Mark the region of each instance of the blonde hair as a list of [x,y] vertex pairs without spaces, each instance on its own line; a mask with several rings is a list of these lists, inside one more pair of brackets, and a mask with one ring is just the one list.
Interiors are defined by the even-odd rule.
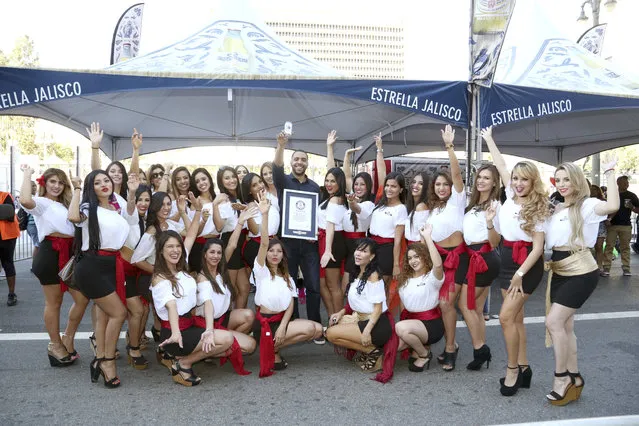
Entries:
[[46,195],[46,182],[53,176],[57,177],[64,186],[63,192],[58,196],[58,201],[62,204],[67,208],[69,207],[72,197],[72,192],[71,185],[70,181],[64,171],[60,169],[54,168],[48,168],[43,174],[44,182],[45,184],[43,186],[39,186],[37,193],[39,197],[43,197]]
[[571,233],[568,244],[572,252],[585,249],[585,240],[583,232],[584,219],[581,213],[581,208],[585,200],[590,197],[590,188],[581,168],[568,161],[559,165],[555,172],[555,179],[557,171],[563,170],[568,174],[568,178],[571,184],[574,189],[574,193],[573,197],[574,201],[568,208],[568,212],[571,228]]
[[532,236],[536,226],[540,222],[544,222],[550,215],[550,206],[548,194],[544,187],[538,170],[535,164],[529,161],[523,161],[516,164],[513,169],[511,175],[511,186],[512,184],[512,177],[515,173],[520,177],[528,179],[532,182],[532,186],[528,196],[520,198],[521,202],[520,219],[524,221],[520,226],[523,231]]

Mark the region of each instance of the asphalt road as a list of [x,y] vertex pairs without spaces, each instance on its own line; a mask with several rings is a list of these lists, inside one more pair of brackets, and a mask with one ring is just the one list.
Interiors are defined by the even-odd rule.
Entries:
[[[137,371],[127,365],[124,356],[117,362],[122,386],[114,391],[90,382],[88,364],[92,357],[87,338],[79,339],[76,346],[82,358],[75,365],[64,369],[50,368],[46,354],[47,339],[30,333],[43,333],[42,317],[43,299],[39,283],[29,272],[30,261],[18,262],[17,307],[6,307],[3,296],[0,313],[0,424],[135,424],[150,423],[317,424],[443,424],[462,425],[497,424],[639,414],[637,400],[639,381],[639,256],[632,254],[637,277],[622,277],[619,265],[615,264],[611,278],[602,278],[596,291],[579,313],[586,314],[606,314],[580,320],[576,323],[581,369],[587,384],[579,402],[556,408],[546,402],[545,394],[551,389],[553,367],[552,350],[544,347],[543,286],[528,301],[526,315],[533,320],[528,326],[528,352],[534,374],[531,389],[523,389],[513,398],[500,396],[498,379],[505,373],[506,355],[498,320],[490,320],[486,336],[494,357],[489,368],[474,373],[464,368],[473,356],[467,329],[458,326],[459,357],[456,371],[444,372],[434,360],[430,370],[420,374],[409,372],[405,361],[398,360],[393,380],[385,385],[375,382],[346,360],[335,355],[331,345],[302,344],[283,350],[290,367],[268,378],[258,379],[258,354],[247,357],[247,368],[254,373],[244,377],[237,376],[229,365],[197,364],[194,369],[204,380],[200,386],[188,389],[173,383],[167,370],[156,363],[152,345],[145,353],[152,363],[147,370]],[[501,297],[497,288],[492,288],[492,314],[498,313]],[[90,332],[90,316],[86,314],[79,332]],[[443,350],[443,341],[432,347],[436,354]],[[68,296],[63,307],[64,317],[71,303]],[[122,339],[118,345],[123,352],[125,344]]]

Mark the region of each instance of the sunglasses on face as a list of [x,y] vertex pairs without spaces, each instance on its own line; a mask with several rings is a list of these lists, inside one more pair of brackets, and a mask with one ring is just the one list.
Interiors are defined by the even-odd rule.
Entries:
[[152,173],[151,176],[152,179],[162,178],[164,176],[164,172],[158,172],[156,173]]

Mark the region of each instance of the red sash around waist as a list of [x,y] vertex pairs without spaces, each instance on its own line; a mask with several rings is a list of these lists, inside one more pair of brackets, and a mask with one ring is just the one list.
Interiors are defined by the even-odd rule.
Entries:
[[456,291],[455,290],[455,272],[459,265],[459,255],[467,250],[464,241],[458,246],[451,250],[446,249],[436,244],[435,245],[440,255],[444,258],[443,266],[445,275],[445,279],[439,294],[441,300],[449,301],[449,293]]
[[[402,310],[400,314],[400,321],[409,320],[417,320],[426,321],[441,318],[442,314],[440,309],[438,306],[434,308],[427,311],[417,312],[410,312],[405,309]],[[401,359],[406,360],[409,358],[409,348],[403,350],[401,355]]]
[[270,324],[281,321],[284,315],[284,311],[269,317],[265,317],[261,315],[259,306],[258,308],[257,306],[255,319],[259,321],[261,325],[260,346],[260,369],[259,378],[272,376],[275,362],[274,341],[274,337],[272,334]]
[[485,261],[481,255],[483,253],[490,253],[493,249],[489,243],[484,243],[477,252],[466,245],[466,251],[469,256],[469,265],[466,277],[468,282],[467,287],[467,306],[469,310],[474,310],[476,307],[475,299],[476,275],[487,271],[488,267]]
[[351,232],[343,231],[345,238],[350,239],[359,239],[367,237],[365,232]]
[[522,241],[514,241],[503,240],[503,245],[506,247],[512,248],[512,258],[515,263],[521,266],[525,261],[528,255],[527,247],[532,247],[532,242]]
[[[382,371],[375,376],[373,379],[381,383],[386,383],[391,380],[393,376],[393,372],[396,360],[397,350],[399,343],[399,339],[395,331],[395,322],[392,314],[388,310],[382,315],[386,315],[389,321],[391,329],[391,336],[385,344],[383,348],[383,364]],[[349,304],[346,304],[345,308],[345,314],[349,315],[353,313],[353,311]]]
[[207,239],[203,237],[198,237],[195,239],[195,243],[204,245],[206,243]]
[[111,256],[115,257],[116,275],[116,292],[121,299],[122,303],[126,305],[125,275],[125,263],[124,265],[125,260],[121,256],[120,251],[111,251],[99,250],[95,253],[100,256]]
[[[58,253],[58,267],[60,271],[69,261],[71,256],[71,252],[74,240],[73,238],[64,238],[58,237],[46,236],[45,239],[51,241],[52,249]],[[60,279],[61,291],[63,293],[68,290],[68,286]]]
[[371,234],[370,237],[372,239],[378,244],[385,244],[394,243],[394,238],[386,238]]
[[[195,325],[195,317],[189,314],[183,316],[179,316],[178,321],[179,331],[183,331]],[[166,329],[171,330],[171,326],[169,321],[161,320],[161,327]]]
[[[239,343],[234,336],[234,341],[230,349],[227,351],[228,355],[220,358],[220,366],[222,366],[229,360],[236,373],[239,375],[248,375],[252,373],[244,369],[244,361]],[[227,312],[213,322],[214,329],[225,330],[229,330],[222,325],[225,321],[226,317],[230,314]],[[193,316],[194,326],[206,329],[206,321],[204,317],[198,316]]]

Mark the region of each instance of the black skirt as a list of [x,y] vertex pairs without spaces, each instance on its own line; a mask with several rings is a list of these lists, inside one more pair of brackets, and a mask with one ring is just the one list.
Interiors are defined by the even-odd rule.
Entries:
[[255,240],[251,238],[247,240],[242,253],[242,256],[246,266],[252,269],[259,250],[260,243]]
[[427,345],[431,345],[436,343],[441,340],[444,335],[444,325],[442,317],[430,320],[422,320],[422,322],[426,328],[428,335],[428,340],[426,343]]
[[[490,252],[480,254],[488,266],[487,272],[476,274],[476,287],[486,287],[491,285],[492,283],[499,275],[501,262],[499,256],[495,250],[491,250]],[[456,279],[456,283],[468,284],[468,280],[466,276],[468,272],[470,260],[470,256],[466,253],[463,253],[460,257],[460,263],[455,275]],[[477,251],[485,244],[483,243],[468,246],[471,250]]]
[[[392,329],[388,318],[386,313],[382,313],[382,314],[376,323],[371,332],[371,340],[373,345],[379,348],[383,347],[386,343],[391,337],[392,333]],[[368,319],[364,321],[359,321],[358,324],[361,333],[363,332],[369,321]]]
[[[255,319],[252,327],[253,337],[256,341],[258,345],[261,338],[261,332],[262,326],[259,320]],[[281,324],[281,320],[270,324],[271,332],[271,336],[274,340],[275,335]],[[271,317],[278,314],[266,314],[262,313],[261,315],[265,318]]]
[[[386,243],[382,244],[378,244],[376,257],[377,257],[379,266],[383,276],[391,276],[393,272],[393,268],[394,258],[393,253],[394,243]],[[353,257],[352,252],[348,256]]]
[[194,242],[188,256],[188,263],[189,271],[194,272],[200,272],[202,267],[202,252],[204,244],[196,242]]
[[[501,268],[497,280],[499,283],[501,289],[507,290],[510,286],[510,282],[512,278],[521,265],[516,264],[512,257],[512,247],[503,246],[501,249]],[[539,285],[542,279],[544,271],[544,265],[543,254],[528,272],[523,276],[522,283],[524,293],[529,295],[532,294]],[[527,247],[528,255],[532,251],[532,247]]]
[[[562,276],[553,272],[551,283],[551,303],[556,303],[574,309],[580,309],[594,291],[597,286],[599,278],[599,272],[596,268],[594,271],[584,274],[576,276]],[[570,256],[571,252],[561,251],[553,251],[551,261],[558,261]]]
[[[326,267],[327,269],[331,268],[334,269],[341,268],[343,262],[346,257],[347,253],[346,240],[342,231],[335,231],[331,248],[331,252],[336,261],[330,260]],[[319,253],[320,259],[323,253]]]
[[[182,348],[176,343],[165,345],[163,348],[165,352],[174,357],[179,356],[186,356],[192,353],[200,342],[201,336],[205,329],[203,328],[193,326],[181,331],[183,346]],[[170,337],[172,333],[170,329],[162,328],[160,332],[160,342],[164,341]]]
[[[245,267],[244,262],[242,258],[242,248],[246,239],[247,235],[245,232],[241,232],[236,249],[234,250],[232,255],[230,259],[227,259],[227,265],[229,270],[239,270]],[[221,238],[224,244],[224,248],[226,247],[231,236],[233,232],[229,232],[222,234]]]
[[[31,270],[38,279],[42,285],[53,285],[60,284],[60,280],[58,275],[59,271],[59,253],[52,248],[52,241],[45,239],[40,243],[40,247],[33,259]],[[72,253],[70,251],[69,256],[70,257]]]
[[88,299],[96,299],[104,297],[116,291],[116,256],[102,256],[89,252],[82,252],[75,267],[74,274],[75,284]]

